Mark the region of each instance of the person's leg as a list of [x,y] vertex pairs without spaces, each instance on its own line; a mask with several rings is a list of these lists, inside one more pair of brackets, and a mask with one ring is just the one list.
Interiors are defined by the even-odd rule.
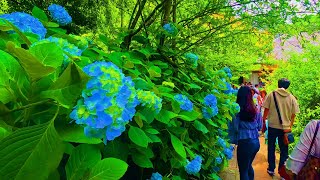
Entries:
[[268,128],[268,163],[269,165],[268,170],[274,172],[275,166],[275,144],[277,136],[277,129],[276,129],[269,127]]
[[240,180],[249,180],[248,172],[249,168],[250,159],[249,155],[250,153],[248,145],[248,141],[246,140],[239,140],[237,150],[237,158],[239,170],[240,176]]
[[283,132],[279,132],[278,141],[279,146],[280,150],[280,157],[278,169],[279,171],[279,167],[280,169],[282,165],[283,166],[288,157],[288,145],[285,145],[283,140],[284,136],[284,132],[282,131]]
[[248,173],[249,179],[250,180],[254,180],[254,170],[252,166],[253,161],[256,155],[260,148],[260,143],[258,138],[256,139],[252,139],[252,151],[253,149],[250,162],[249,167]]

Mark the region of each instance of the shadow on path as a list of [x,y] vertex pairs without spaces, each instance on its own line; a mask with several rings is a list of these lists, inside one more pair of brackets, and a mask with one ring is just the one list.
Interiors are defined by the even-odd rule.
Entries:
[[[255,173],[255,180],[278,180],[281,178],[280,177],[276,171],[276,175],[273,178],[267,174],[267,169],[268,165],[267,160],[267,144],[266,146],[264,137],[259,137],[260,143],[260,149],[255,158],[254,163],[253,161],[253,166]],[[240,180],[239,175],[237,163],[236,150],[234,152],[233,160],[232,158],[229,162],[229,167],[225,168],[220,174],[221,179],[224,180]],[[276,153],[276,164],[280,163],[279,162],[279,153]]]

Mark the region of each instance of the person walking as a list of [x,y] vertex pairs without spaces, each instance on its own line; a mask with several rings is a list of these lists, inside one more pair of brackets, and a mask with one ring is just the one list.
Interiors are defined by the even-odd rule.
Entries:
[[278,89],[267,95],[265,100],[262,105],[264,107],[263,122],[263,127],[262,131],[264,132],[266,129],[265,121],[268,117],[268,165],[267,172],[270,176],[274,176],[274,169],[276,168],[275,161],[275,146],[276,140],[278,137],[278,142],[280,150],[280,159],[278,168],[278,172],[284,164],[288,157],[288,144],[284,140],[284,136],[286,132],[290,132],[295,119],[295,115],[300,112],[296,98],[291,94],[287,90],[290,85],[290,80],[283,78],[278,81]]
[[256,155],[260,148],[259,137],[259,131],[262,127],[262,115],[257,109],[253,102],[251,90],[250,86],[241,86],[238,91],[237,98],[237,102],[240,107],[240,112],[234,117],[232,121],[229,125],[229,139],[232,139],[232,143],[238,144],[237,151],[237,158],[240,176],[240,180],[254,180],[254,170],[252,166],[252,163]]

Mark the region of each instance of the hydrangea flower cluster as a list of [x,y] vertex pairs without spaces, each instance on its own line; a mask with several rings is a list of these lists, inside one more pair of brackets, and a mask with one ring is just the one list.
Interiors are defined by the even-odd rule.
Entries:
[[232,105],[233,110],[234,108],[235,113],[239,113],[240,111],[240,107],[238,103],[233,102]]
[[222,147],[222,148],[226,148],[226,144],[225,140],[220,137],[218,139],[218,145]]
[[233,155],[233,150],[234,150],[233,146],[228,147],[230,148],[224,148],[223,152],[226,157],[228,160],[232,159]]
[[37,42],[32,45],[33,46],[37,44],[39,44],[51,42],[55,43],[57,46],[61,47],[64,52],[64,56],[63,67],[65,67],[69,64],[70,60],[68,55],[65,53],[67,53],[73,56],[81,56],[82,52],[78,47],[68,42],[66,39],[54,37],[50,36],[50,37]]
[[2,18],[7,20],[13,24],[21,31],[25,33],[32,33],[38,35],[39,39],[44,39],[47,32],[46,28],[43,25],[38,19],[29,14],[20,12],[12,12],[14,13],[0,15],[0,18]]
[[222,163],[222,159],[219,155],[219,157],[216,157],[215,160],[216,164],[218,164],[218,165]]
[[197,67],[198,64],[198,60],[199,58],[196,54],[192,53],[187,53],[186,52],[185,57],[187,60],[187,62],[195,67]]
[[139,103],[133,83],[130,77],[126,77],[117,66],[110,62],[96,62],[83,67],[84,72],[90,76],[91,78],[86,85],[86,89],[82,90],[82,98],[77,103],[70,115],[70,118],[74,120],[78,124],[85,125],[84,131],[87,136],[92,137],[103,138],[104,142],[113,140],[125,131],[125,126],[132,118],[136,112],[135,108]]
[[64,26],[70,24],[72,22],[72,18],[71,17],[65,9],[65,8],[59,5],[55,4],[51,4],[48,8],[48,12],[49,11],[52,18],[57,22],[58,22],[59,25]]
[[168,23],[164,25],[163,24],[163,29],[168,33],[172,35],[174,35],[175,34],[177,30],[175,26],[173,24],[169,23]]
[[178,94],[174,96],[174,98],[179,104],[181,109],[187,111],[192,111],[193,109],[193,103],[189,100],[187,96],[180,94]]
[[211,94],[207,95],[204,99],[205,108],[204,106],[202,109],[203,117],[207,119],[209,119],[217,115],[218,113],[217,100],[216,96],[212,95],[214,94]]
[[226,67],[223,68],[223,69],[225,73],[226,73],[229,78],[232,78],[232,74],[230,68]]
[[162,180],[162,175],[160,173],[156,172],[157,173],[152,173],[152,175],[150,179],[151,180]]
[[138,99],[141,103],[142,106],[145,106],[153,110],[157,113],[159,113],[162,108],[162,99],[154,94],[154,92],[149,91],[137,90],[137,95]]
[[202,159],[198,154],[191,162],[187,161],[188,163],[185,167],[186,172],[191,175],[196,175],[201,169]]

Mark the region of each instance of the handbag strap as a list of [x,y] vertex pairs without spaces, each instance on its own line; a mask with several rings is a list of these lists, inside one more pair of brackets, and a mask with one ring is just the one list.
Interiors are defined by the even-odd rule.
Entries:
[[316,137],[317,135],[320,124],[320,120],[319,122],[318,120],[315,132],[310,146],[308,152],[307,159],[306,157],[305,163],[306,163],[311,153],[312,148]]
[[279,108],[276,98],[275,94],[276,96],[275,91],[273,91],[273,96],[276,108],[279,120],[281,125],[283,124],[283,123],[280,112]]

